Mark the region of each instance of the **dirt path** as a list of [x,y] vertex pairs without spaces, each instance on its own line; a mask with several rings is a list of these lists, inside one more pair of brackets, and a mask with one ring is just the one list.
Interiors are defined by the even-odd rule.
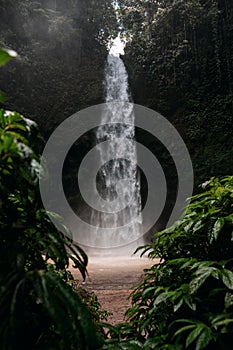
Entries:
[[[91,259],[88,268],[89,277],[83,285],[87,290],[92,291],[96,294],[103,309],[112,312],[113,315],[108,317],[108,322],[112,324],[124,321],[124,314],[130,305],[130,301],[128,298],[131,292],[130,288],[137,284],[143,276],[143,270],[151,266],[153,263],[146,258],[106,258],[105,259],[95,258]],[[80,275],[74,270],[72,270],[74,277],[80,280]]]

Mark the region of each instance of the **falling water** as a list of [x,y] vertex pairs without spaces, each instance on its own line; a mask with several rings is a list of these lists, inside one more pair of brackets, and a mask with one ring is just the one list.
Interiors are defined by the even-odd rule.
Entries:
[[[96,242],[97,246],[105,247],[117,247],[125,245],[136,240],[140,235],[141,213],[140,181],[137,166],[137,157],[135,141],[134,115],[132,105],[130,102],[127,71],[122,60],[119,56],[122,51],[122,45],[119,45],[119,36],[111,49],[108,56],[105,71],[106,107],[104,112],[101,116],[103,125],[98,127],[96,134],[97,142],[97,150],[99,144],[99,153],[101,168],[97,177],[97,188],[100,195],[103,199],[109,203],[115,203],[112,212],[100,212],[93,211],[91,220],[91,224],[96,227]],[[103,228],[111,228],[110,232],[102,238],[97,232]],[[109,145],[107,149],[107,158],[106,153],[100,146],[103,141],[109,141]]]

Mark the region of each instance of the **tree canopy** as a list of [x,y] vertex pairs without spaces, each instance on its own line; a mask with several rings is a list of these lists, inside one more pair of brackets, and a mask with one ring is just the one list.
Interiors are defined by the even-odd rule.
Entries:
[[116,16],[110,0],[77,0],[73,1],[49,0],[16,2],[11,0],[1,2],[0,7],[1,18],[0,31],[0,47],[8,47],[17,51],[19,56],[17,60],[12,61],[1,73],[0,83],[8,98],[6,107],[16,110],[32,118],[38,122],[45,134],[51,132],[62,120],[81,109],[103,101],[103,75],[105,59],[107,54],[106,44],[111,36],[115,36],[117,28]]
[[168,117],[181,133],[191,153],[194,165],[197,184],[211,175],[221,175],[231,173],[233,169],[232,156],[232,143],[233,101],[232,94],[233,72],[233,34],[232,30],[233,16],[233,5],[231,0],[213,0],[203,1],[183,0],[159,1],[151,0],[145,1],[119,0],[119,13],[122,23],[122,33],[128,37],[125,59],[128,69],[135,102],[148,106],[160,112],[166,117]]

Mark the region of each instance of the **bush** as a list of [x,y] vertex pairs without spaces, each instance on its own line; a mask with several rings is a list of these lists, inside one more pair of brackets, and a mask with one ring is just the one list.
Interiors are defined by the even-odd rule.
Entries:
[[156,234],[154,243],[144,248],[144,252],[149,251],[150,258],[160,258],[160,262],[155,264],[145,272],[144,280],[136,288],[132,294],[132,307],[127,311],[128,321],[111,330],[112,336],[111,342],[117,341],[116,349],[134,349],[138,348],[153,349],[197,349],[224,350],[232,348],[233,338],[233,199],[233,175],[222,179],[214,178],[202,185],[202,192],[192,198],[182,219],[172,227]]
[[86,273],[87,257],[80,247],[74,245],[69,238],[58,232],[50,221],[41,203],[38,186],[38,179],[40,171],[40,159],[39,152],[43,144],[35,123],[14,112],[8,112],[0,110],[0,204],[0,311],[0,335],[1,349],[8,350],[21,348],[28,349],[68,349],[97,349],[101,344],[90,314],[77,294],[67,282],[69,274],[65,272],[71,258],[74,267],[79,269],[84,278]]

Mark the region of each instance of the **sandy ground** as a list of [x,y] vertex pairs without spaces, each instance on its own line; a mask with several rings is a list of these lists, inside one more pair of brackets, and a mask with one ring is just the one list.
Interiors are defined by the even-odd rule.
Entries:
[[[128,299],[131,292],[131,288],[137,284],[142,278],[144,269],[148,268],[154,263],[146,258],[139,258],[135,257],[131,258],[120,257],[114,258],[107,257],[109,258],[91,258],[88,267],[89,276],[83,284],[82,282],[83,287],[90,291],[92,291],[96,294],[103,309],[112,312],[112,316],[109,316],[108,321],[109,323],[113,324],[124,321],[124,314],[130,305],[130,300]],[[79,273],[75,270],[72,270],[72,274],[76,279],[81,280]]]

